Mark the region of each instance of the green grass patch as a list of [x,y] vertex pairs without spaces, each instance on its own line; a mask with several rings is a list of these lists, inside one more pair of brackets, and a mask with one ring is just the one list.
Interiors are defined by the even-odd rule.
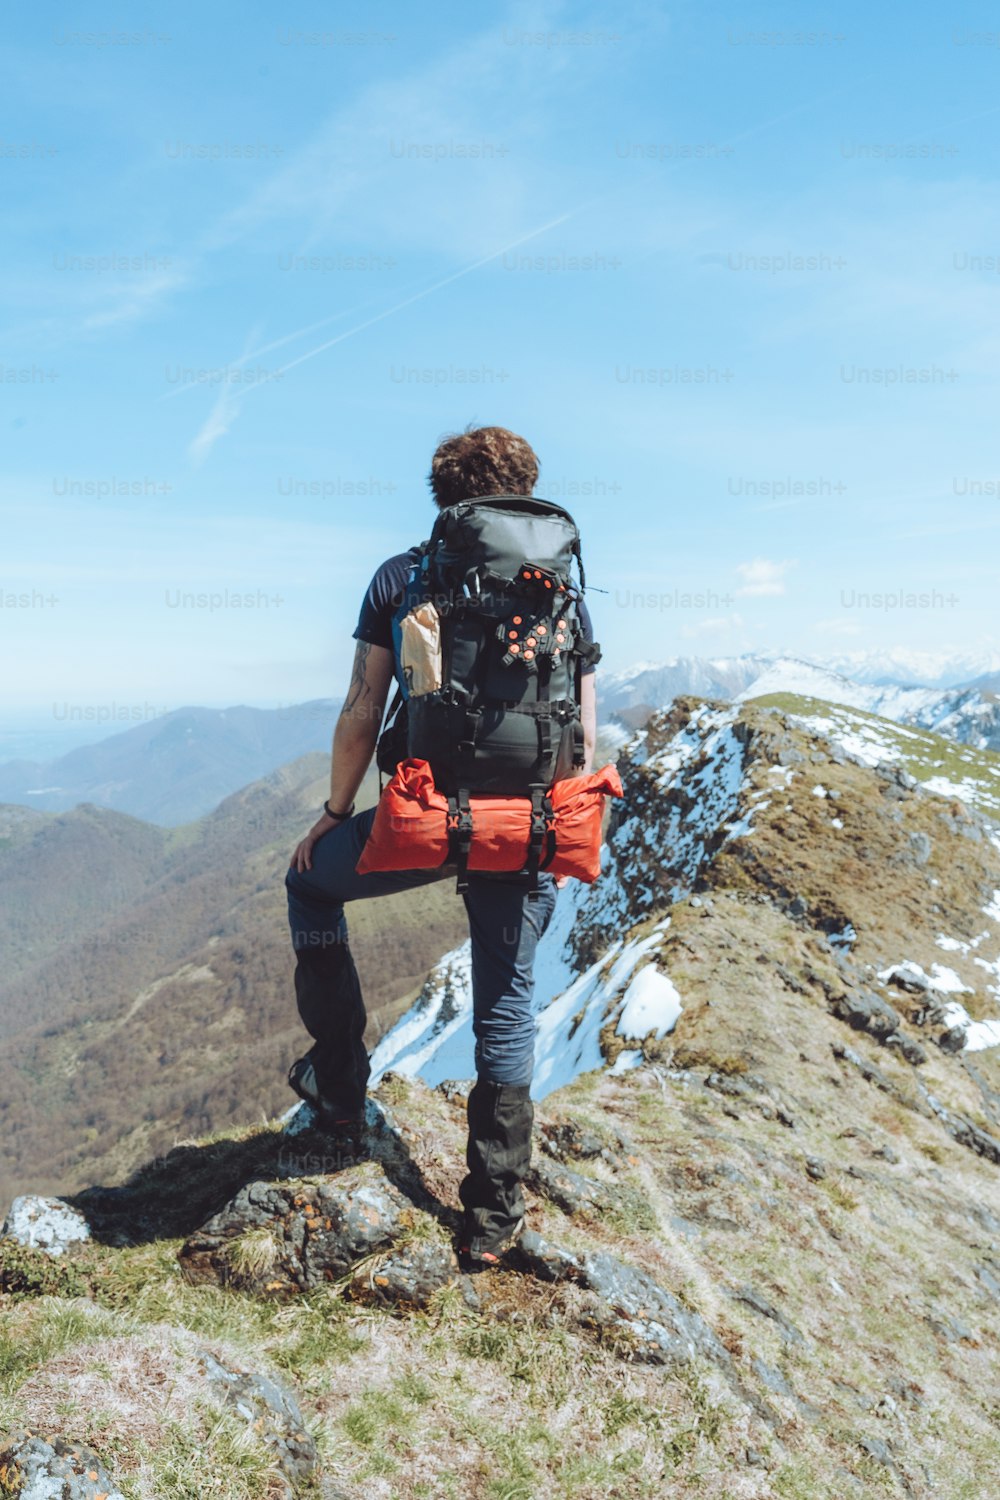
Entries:
[[85,1279],[79,1267],[71,1260],[55,1258],[41,1250],[22,1246],[12,1239],[0,1239],[0,1293],[15,1300],[45,1296],[72,1298],[84,1295],[87,1289]]

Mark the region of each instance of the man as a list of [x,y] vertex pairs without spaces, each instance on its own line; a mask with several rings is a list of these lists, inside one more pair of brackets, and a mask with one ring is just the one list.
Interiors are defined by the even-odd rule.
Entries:
[[[375,808],[355,815],[353,802],[374,754],[395,668],[392,623],[417,549],[388,558],[372,579],[361,606],[352,679],[334,734],[329,798],[319,819],[295,850],[286,879],[293,944],[297,959],[295,982],[299,1013],[315,1044],[290,1070],[289,1083],[314,1111],[315,1123],[349,1150],[356,1149],[364,1129],[365,1092],[371,1066],[363,1040],[367,1016],[348,941],[344,903],[421,886],[454,873],[450,868],[358,875],[355,868],[374,821]],[[494,1264],[523,1226],[522,1180],[530,1162],[533,1107],[530,1098],[535,1033],[532,969],[536,946],[553,912],[557,881],[541,872],[533,900],[523,879],[470,872],[464,895],[471,935],[476,1081],[468,1099],[468,1174],[458,1189],[465,1212],[458,1250],[469,1270]],[[492,495],[531,495],[538,476],[538,461],[527,441],[504,428],[471,428],[442,442],[434,454],[429,482],[438,507]],[[581,691],[585,775],[592,767],[596,729],[594,679],[592,666],[583,668]],[[580,600],[580,623],[584,640],[593,640],[589,614]]]

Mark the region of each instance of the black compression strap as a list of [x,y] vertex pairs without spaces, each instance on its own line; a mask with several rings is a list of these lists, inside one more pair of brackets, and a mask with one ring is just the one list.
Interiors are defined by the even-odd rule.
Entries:
[[[528,855],[525,868],[528,876],[527,890],[529,899],[536,901],[539,895],[538,876],[542,863],[542,853],[545,848],[545,865],[549,864],[554,856],[554,814],[550,800],[543,788],[535,788],[531,795],[532,808]],[[550,835],[552,843],[551,852],[549,848]]]
[[585,764],[585,742],[582,724],[582,658],[578,653],[575,663],[575,677],[576,712],[573,730],[573,769],[581,769]]
[[447,828],[450,850],[457,867],[456,891],[463,893],[468,889],[468,859],[473,833],[473,823],[468,790],[460,787],[448,800]]

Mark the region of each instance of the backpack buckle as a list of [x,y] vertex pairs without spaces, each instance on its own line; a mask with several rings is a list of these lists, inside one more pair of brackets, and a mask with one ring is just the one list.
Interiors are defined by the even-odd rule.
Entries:
[[468,859],[474,829],[468,791],[461,787],[453,796],[449,796],[446,826],[450,850],[457,867],[457,878],[456,889],[460,894],[468,889]]
[[[545,789],[536,787],[531,793],[531,822],[526,868],[528,876],[528,899],[537,900],[539,893],[538,879],[539,871],[550,864],[556,852],[555,815],[553,807]],[[543,859],[543,846],[545,851]]]

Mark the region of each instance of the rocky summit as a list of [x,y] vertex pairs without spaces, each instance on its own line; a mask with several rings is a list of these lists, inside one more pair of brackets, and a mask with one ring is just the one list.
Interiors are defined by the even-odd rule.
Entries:
[[461,948],[446,956],[377,1051],[366,1141],[348,1156],[317,1134],[270,1121],[179,1144],[124,1180],[53,1201],[11,1204],[1,1241],[0,1495],[314,1497],[461,1500],[690,1496],[705,1500],[827,1500],[897,1494],[917,1500],[987,1500],[1000,1490],[1000,756],[865,713],[787,696],[730,705],[683,697],[654,715],[620,752],[626,803],[608,831],[602,875],[593,887],[567,887],[539,953],[535,1136],[525,1231],[498,1271],[466,1276],[454,1260],[469,1071],[467,963]]

